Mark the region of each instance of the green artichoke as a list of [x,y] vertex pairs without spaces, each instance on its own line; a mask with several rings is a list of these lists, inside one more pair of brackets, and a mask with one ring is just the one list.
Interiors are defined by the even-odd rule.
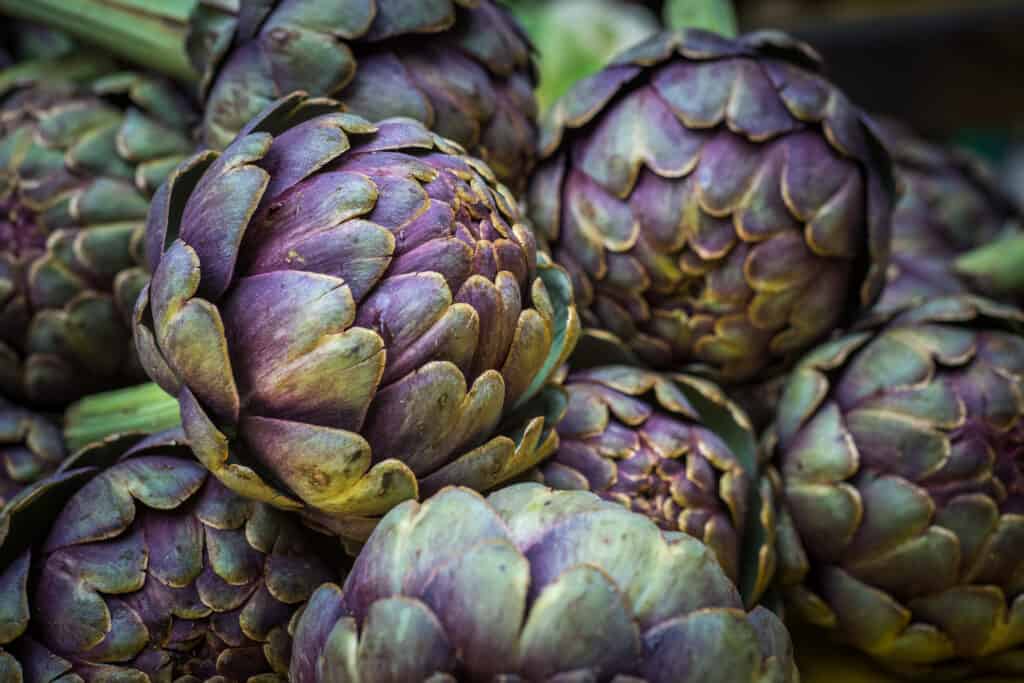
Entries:
[[204,142],[219,149],[227,146],[241,129],[269,103],[297,89],[341,99],[349,111],[374,121],[395,116],[413,116],[437,133],[458,142],[488,163],[501,180],[520,189],[534,163],[537,111],[532,91],[535,79],[529,42],[513,18],[493,0],[437,0],[414,3],[396,0],[245,0],[233,3],[201,0],[192,17],[187,45],[192,62],[202,76],[200,89],[204,103]]
[[973,283],[956,272],[955,261],[965,251],[986,244],[1008,228],[1022,227],[1020,209],[999,187],[991,170],[980,160],[963,151],[934,144],[917,137],[906,127],[890,120],[877,120],[875,127],[893,158],[900,189],[892,220],[893,232],[892,255],[888,281],[877,309],[894,310],[913,302],[937,297],[968,293],[974,289]]
[[60,427],[57,423],[47,416],[24,409],[0,398],[0,506],[25,487],[55,470],[65,458],[66,450]]
[[541,142],[542,163],[532,179],[528,196],[531,219],[556,260],[571,272],[584,324],[615,334],[644,362],[657,368],[688,369],[730,383],[765,377],[798,359],[800,353],[871,305],[881,291],[888,261],[892,190],[890,162],[857,109],[819,73],[813,50],[778,33],[756,33],[734,40],[696,29],[657,35],[620,55],[602,72],[577,84],[554,108]]
[[177,169],[155,197],[147,229],[147,253],[154,275],[136,307],[135,339],[148,375],[179,401],[182,423],[197,457],[230,488],[246,496],[288,509],[302,509],[342,536],[364,540],[376,519],[397,503],[454,483],[485,490],[525,472],[553,450],[555,438],[544,416],[531,417],[513,438],[495,433],[505,416],[527,404],[571,351],[579,328],[567,274],[537,255],[532,234],[520,224],[516,202],[485,165],[412,119],[388,119],[375,125],[345,112],[335,102],[296,94],[270,105],[224,152],[200,152]]
[[517,484],[484,498],[467,489],[449,487],[424,503],[406,502],[386,516],[365,546],[343,586],[322,585],[292,622],[294,639],[290,674],[292,683],[416,681],[527,681],[773,682],[798,681],[787,631],[780,621],[762,606],[745,613],[737,591],[703,543],[683,534],[660,532],[650,520],[586,492],[556,492],[537,484]]
[[775,425],[774,451],[780,470],[787,513],[779,520],[779,579],[792,614],[832,633],[894,668],[933,677],[969,676],[988,670],[1024,676],[1024,340],[1021,336],[1024,312],[967,296],[936,299],[816,348],[795,368],[786,388]]
[[164,82],[136,74],[118,73],[100,78],[87,87],[65,83],[45,83],[15,92],[0,105],[0,380],[0,394],[31,406],[58,408],[85,394],[139,381],[141,372],[131,344],[130,319],[134,302],[147,277],[139,265],[144,223],[151,193],[191,148],[186,126],[191,115],[187,103]]
[[[651,518],[662,530],[681,531],[701,540],[714,552],[729,579],[739,585],[752,603],[762,594],[774,571],[774,495],[768,479],[760,483],[756,437],[747,417],[711,383],[681,374],[662,374],[627,366],[607,366],[570,373],[563,386],[569,398],[566,414],[556,426],[560,444],[555,455],[538,468],[541,482],[558,489],[589,490]],[[742,564],[746,544],[752,546],[750,568]]]
[[[294,517],[229,492],[195,460],[174,433],[166,433],[140,440],[134,437],[97,445],[107,459],[119,455],[117,463],[80,477],[74,493],[51,513],[56,515],[38,549],[22,555],[8,570],[22,597],[16,625],[32,641],[13,648],[14,658],[34,674],[26,680],[153,681],[223,681],[261,683],[286,682],[291,640],[285,628],[295,609],[323,582],[340,578],[341,554],[336,542],[303,528]],[[67,485],[67,471],[25,492],[47,496],[52,485]],[[23,530],[31,515],[23,514],[11,528]],[[12,505],[27,507],[22,495]],[[76,464],[95,456],[86,451]]]

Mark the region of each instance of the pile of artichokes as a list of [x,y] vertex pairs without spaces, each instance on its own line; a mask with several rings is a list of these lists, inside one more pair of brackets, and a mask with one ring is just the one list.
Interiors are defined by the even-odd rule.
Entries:
[[620,0],[506,7],[494,0],[167,0],[130,8],[97,0],[0,0],[0,488],[0,680],[5,682],[370,683],[497,681],[799,682],[835,680],[862,666],[877,680],[1024,677],[1024,321],[1018,297],[960,269],[963,254],[1021,229],[1021,213],[979,161],[861,109],[828,79],[814,49],[777,31],[732,35],[727,27],[658,29],[652,13]]

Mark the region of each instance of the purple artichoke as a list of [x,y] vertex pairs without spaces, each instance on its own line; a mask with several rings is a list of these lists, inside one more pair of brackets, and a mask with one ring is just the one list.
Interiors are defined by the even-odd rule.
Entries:
[[147,252],[155,275],[136,308],[136,339],[142,363],[152,378],[179,401],[183,426],[199,459],[233,491],[287,509],[301,509],[342,536],[365,539],[375,519],[399,502],[456,483],[484,490],[525,472],[553,450],[554,437],[543,416],[531,418],[514,438],[496,433],[503,418],[535,396],[573,348],[578,327],[568,276],[536,253],[532,235],[520,222],[515,200],[493,178],[487,166],[409,118],[370,124],[330,101],[295,95],[269,106],[224,152],[205,151],[184,163],[156,195],[147,230]]
[[48,416],[24,409],[0,398],[0,506],[28,485],[55,471],[67,454],[60,426]]
[[340,99],[349,111],[374,121],[399,115],[415,118],[439,134],[456,141],[487,162],[501,180],[521,190],[534,162],[537,109],[532,90],[536,80],[529,41],[510,14],[493,0],[436,0],[410,3],[403,0],[243,0],[230,3],[202,0],[193,14],[187,44],[194,66],[202,74],[201,89],[205,111],[203,129],[206,143],[216,148],[226,147],[251,118],[271,102],[297,89]]
[[746,613],[738,593],[704,544],[684,534],[660,532],[650,520],[586,492],[556,492],[536,484],[517,484],[484,498],[464,488],[447,488],[424,503],[405,502],[388,514],[374,532],[341,588],[331,583],[320,587],[293,621],[294,643],[290,674],[293,683],[501,680],[531,681],[768,682],[798,681],[787,631],[777,618],[761,606]]
[[[564,385],[569,400],[565,416],[556,427],[560,445],[555,455],[539,467],[540,481],[557,489],[589,490],[650,518],[665,531],[682,531],[702,541],[714,552],[729,579],[740,585],[742,573],[744,593],[752,603],[762,594],[774,571],[774,494],[767,480],[759,485],[758,454],[755,434],[746,416],[711,383],[681,374],[662,374],[627,366],[607,366],[570,373]],[[745,550],[750,551],[751,567],[744,566]]]
[[837,89],[817,73],[818,60],[809,47],[776,33],[757,33],[733,40],[699,30],[660,34],[624,52],[600,73],[579,83],[555,107],[541,143],[542,163],[532,180],[529,195],[531,218],[557,261],[571,272],[584,324],[615,334],[642,361],[657,368],[686,368],[730,383],[762,378],[796,360],[801,352],[870,306],[881,291],[888,261],[892,188],[890,163],[857,109]]
[[[157,435],[125,450],[119,462],[94,475],[64,505],[38,551],[32,557],[33,579],[29,631],[36,648],[20,654],[23,665],[38,668],[44,665],[53,672],[44,680],[81,680],[285,682],[291,643],[285,627],[294,611],[319,584],[339,576],[340,550],[336,542],[303,528],[297,519],[263,504],[245,500],[227,490],[170,435]],[[44,649],[50,656],[37,660]]]
[[885,120],[876,122],[876,128],[893,158],[900,190],[893,214],[892,260],[887,284],[877,308],[884,310],[895,310],[909,303],[947,295],[966,294],[973,289],[973,283],[956,272],[955,261],[962,253],[991,241],[1010,226],[1022,224],[1020,209],[1000,190],[990,169],[980,160],[962,151],[933,144],[917,137],[908,129],[895,122]]
[[143,376],[132,346],[130,321],[133,305],[147,277],[141,266],[141,240],[151,193],[192,148],[187,129],[190,113],[188,105],[168,84],[138,74],[116,73],[92,81],[88,86],[46,82],[14,93],[0,105],[0,389],[0,394],[31,407],[60,408],[86,394],[139,382]]
[[817,348],[792,371],[775,425],[775,448],[786,506],[779,530],[779,581],[792,614],[830,632],[894,668],[928,677],[972,677],[985,670],[1024,676],[1024,339],[1021,335],[1024,313],[971,297],[938,298]]

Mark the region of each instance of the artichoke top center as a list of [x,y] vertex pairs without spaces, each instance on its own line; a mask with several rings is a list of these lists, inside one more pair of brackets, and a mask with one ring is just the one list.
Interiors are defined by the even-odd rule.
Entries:
[[47,238],[47,234],[37,219],[36,212],[26,206],[15,197],[0,197],[0,252],[12,255],[16,261],[44,251]]
[[675,531],[679,530],[680,521],[679,517],[682,507],[673,494],[672,480],[684,467],[681,463],[668,459],[660,458],[647,448],[643,448],[641,452],[621,465],[619,479],[610,490],[613,497],[624,497],[628,507],[649,516],[660,528]]

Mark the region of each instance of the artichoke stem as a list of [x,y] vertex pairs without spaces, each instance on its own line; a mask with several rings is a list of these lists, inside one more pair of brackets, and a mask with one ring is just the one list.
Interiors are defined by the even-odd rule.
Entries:
[[0,14],[5,14],[40,23],[62,30],[83,41],[100,47],[131,62],[145,66],[182,81],[194,82],[199,79],[185,52],[185,42],[189,16],[199,0],[0,0]]
[[708,30],[724,36],[734,38],[738,35],[738,23],[731,0],[666,0],[663,11],[663,23],[669,28],[675,30],[690,28]]
[[64,422],[64,435],[69,452],[75,452],[88,445],[115,434],[135,433],[150,434],[178,427],[181,423],[178,401],[155,384],[151,383],[89,396],[71,405],[65,413]]
[[977,248],[958,258],[956,262],[956,269],[958,273],[980,284],[985,291],[999,294],[1018,293],[1024,290],[1024,235],[1015,233]]

